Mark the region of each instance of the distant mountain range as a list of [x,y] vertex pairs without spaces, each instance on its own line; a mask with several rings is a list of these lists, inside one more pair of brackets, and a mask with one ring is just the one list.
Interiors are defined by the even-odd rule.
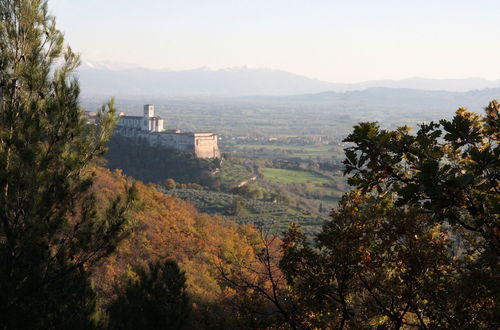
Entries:
[[283,97],[260,97],[259,99],[263,100],[300,103],[331,104],[358,106],[364,108],[368,105],[370,108],[389,109],[393,108],[411,110],[409,109],[419,110],[424,109],[428,110],[437,109],[456,109],[460,107],[465,107],[475,111],[485,107],[493,99],[500,99],[500,88],[490,88],[479,90],[473,90],[465,92],[436,91],[402,88],[373,87],[358,91],[332,92],[334,91],[311,94],[296,95]]
[[[128,65],[123,65],[111,63],[95,63],[85,62],[78,71],[82,91],[84,96],[98,95],[110,95],[136,97],[143,96],[166,97],[188,97],[197,96],[220,97],[257,96],[282,96],[302,94],[312,94],[324,92],[336,92],[361,91],[373,88],[399,88],[432,91],[463,92],[477,90],[500,88],[500,80],[491,81],[480,78],[448,79],[411,78],[400,80],[381,80],[350,84],[327,82],[279,70],[248,68],[244,67],[215,70],[204,68],[180,71],[154,70]],[[326,93],[315,98],[331,97],[334,95]],[[365,94],[382,91],[375,89]],[[343,96],[350,97],[356,95],[348,93]]]

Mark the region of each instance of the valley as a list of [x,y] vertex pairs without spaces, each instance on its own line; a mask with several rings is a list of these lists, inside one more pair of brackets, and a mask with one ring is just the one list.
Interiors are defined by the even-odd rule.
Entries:
[[[153,98],[158,113],[165,120],[165,129],[178,128],[184,131],[211,131],[218,135],[218,142],[223,161],[201,160],[172,150],[135,145],[115,137],[111,141],[107,167],[111,169],[122,169],[124,173],[140,180],[157,184],[160,190],[193,203],[202,212],[217,214],[240,223],[250,223],[273,227],[273,232],[280,234],[292,222],[298,223],[312,233],[317,232],[343,194],[349,190],[347,179],[343,174],[344,149],[350,145],[342,141],[359,121],[379,121],[384,128],[392,129],[404,124],[416,129],[419,123],[452,117],[458,101],[471,105],[479,113],[482,100],[499,90],[490,90],[474,93],[428,92],[415,90],[387,89],[378,88],[362,92],[326,93],[280,97],[230,97]],[[118,107],[126,113],[134,114],[150,99],[129,97],[116,100]],[[84,99],[84,104],[90,108],[101,101],[98,97]],[[168,187],[165,183],[169,178],[178,184],[177,188]],[[420,96],[421,103],[412,102],[414,95]]]

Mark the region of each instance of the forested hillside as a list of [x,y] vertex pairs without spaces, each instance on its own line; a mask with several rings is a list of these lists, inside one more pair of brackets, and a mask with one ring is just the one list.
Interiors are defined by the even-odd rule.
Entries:
[[150,146],[146,141],[125,137],[118,135],[114,135],[108,143],[108,150],[105,166],[110,169],[121,169],[128,175],[145,182],[162,182],[167,179],[171,178],[179,182],[200,184],[210,186],[214,180],[211,174],[217,167],[217,162],[213,160],[200,159],[189,153],[184,153],[173,150],[155,146]]
[[152,262],[170,260],[177,262],[181,270],[185,272],[189,307],[192,311],[186,322],[197,328],[224,326],[234,326],[245,319],[245,315],[238,316],[237,310],[241,299],[234,291],[226,286],[221,278],[220,268],[232,269],[231,263],[243,263],[259,272],[257,254],[263,248],[259,233],[250,227],[223,220],[219,217],[199,213],[191,204],[157,191],[155,185],[147,185],[125,177],[120,171],[111,172],[98,167],[94,189],[97,193],[100,205],[105,205],[116,195],[120,195],[131,181],[135,181],[140,208],[134,216],[134,228],[129,236],[119,246],[116,252],[95,266],[93,278],[102,308],[108,308],[123,290],[128,280],[137,278],[136,270],[140,267],[145,267]]

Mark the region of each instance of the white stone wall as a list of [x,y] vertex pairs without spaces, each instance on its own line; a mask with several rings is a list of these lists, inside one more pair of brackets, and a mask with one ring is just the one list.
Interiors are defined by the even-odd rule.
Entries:
[[157,122],[157,131],[160,132],[164,131],[164,120],[162,119],[158,119]]
[[208,134],[204,133],[200,134],[198,133],[194,133],[194,137],[195,153],[197,157],[202,158],[220,158],[220,152],[218,148],[218,144],[217,135],[209,133]]
[[125,136],[145,139],[151,145],[159,145],[183,152],[193,153],[200,158],[220,158],[220,153],[218,146],[217,136],[211,133],[183,133],[171,131],[167,132],[164,131],[164,121],[159,117],[154,116],[154,105],[144,105],[144,117],[134,116],[121,116],[118,123],[115,133]]
[[184,152],[193,153],[200,158],[219,158],[220,154],[217,143],[217,136],[213,134],[207,135],[206,134],[199,136],[195,133],[180,133],[158,132],[149,132],[125,126],[118,126],[114,133],[124,136],[135,138],[141,138],[147,141],[151,146],[159,145],[179,151]]
[[140,128],[141,126],[142,118],[138,117],[125,117],[121,116],[119,120],[118,125],[132,128]]
[[154,105],[150,104],[146,104],[145,106],[144,104],[144,117],[152,117],[156,116],[154,114],[155,112]]
[[141,129],[144,131],[150,131],[150,120],[147,118],[143,118],[142,120]]

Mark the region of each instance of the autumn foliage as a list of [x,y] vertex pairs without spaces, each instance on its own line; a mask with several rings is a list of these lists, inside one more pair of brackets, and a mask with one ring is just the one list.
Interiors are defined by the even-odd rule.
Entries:
[[[209,322],[213,324],[228,322],[228,318],[239,319],[233,314],[241,302],[235,290],[226,285],[221,278],[220,266],[230,270],[236,267],[241,271],[241,265],[247,265],[248,269],[256,268],[249,265],[259,265],[258,254],[262,248],[262,243],[257,232],[252,228],[225,221],[218,217],[200,213],[189,203],[164,194],[157,191],[154,185],[147,185],[139,181],[135,183],[140,206],[134,218],[135,228],[131,234],[118,248],[116,252],[97,266],[93,272],[93,279],[104,307],[113,301],[122,290],[126,281],[137,276],[135,269],[146,266],[151,262],[163,260],[172,260],[177,262],[186,275],[187,289],[192,302],[192,318],[197,322]],[[119,171],[112,172],[102,168],[97,168],[94,188],[100,197],[100,204],[104,207],[113,196],[122,192],[132,179],[127,178]],[[219,313],[212,313],[215,308]]]

